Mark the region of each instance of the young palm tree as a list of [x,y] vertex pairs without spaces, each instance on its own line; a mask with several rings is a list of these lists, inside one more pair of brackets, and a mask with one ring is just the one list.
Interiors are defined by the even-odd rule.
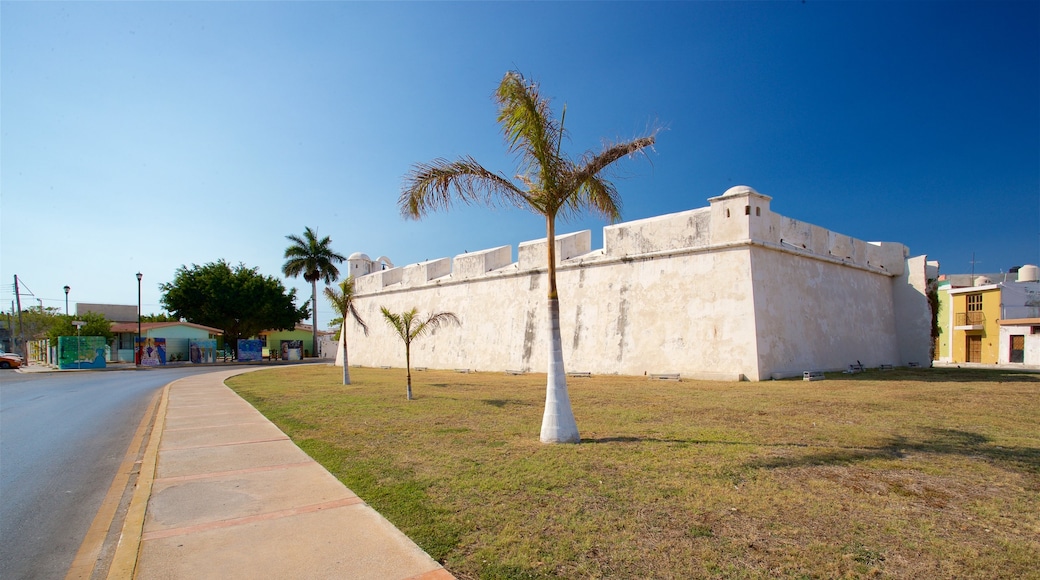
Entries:
[[368,336],[368,327],[359,314],[353,302],[355,295],[355,286],[353,276],[348,276],[346,280],[341,282],[339,292],[329,286],[324,289],[324,294],[341,316],[341,336],[340,340],[343,364],[343,385],[350,385],[349,368],[347,355],[346,332],[346,323],[349,315],[361,327],[365,335]]
[[311,304],[313,317],[312,342],[313,355],[317,356],[318,345],[317,336],[317,295],[316,284],[319,279],[324,281],[326,285],[330,284],[338,278],[339,272],[335,265],[345,261],[345,257],[337,253],[330,248],[331,238],[327,236],[319,240],[315,231],[310,228],[306,227],[302,238],[294,234],[285,237],[293,244],[286,248],[284,255],[285,260],[282,270],[287,277],[297,277],[302,274],[305,280],[312,284],[312,295]]
[[406,354],[407,389],[407,399],[412,401],[412,395],[410,365],[410,345],[414,340],[427,334],[442,325],[448,324],[461,325],[458,318],[453,312],[441,312],[433,313],[424,319],[420,320],[417,308],[401,313],[393,313],[385,307],[381,307],[382,315],[389,326],[396,331],[405,344]]
[[486,169],[469,156],[453,162],[439,158],[427,164],[416,164],[406,178],[398,206],[406,218],[418,219],[434,210],[449,208],[454,201],[491,205],[506,204],[528,209],[543,216],[546,220],[548,263],[548,301],[550,329],[547,393],[540,438],[545,443],[581,441],[569,400],[563,362],[558,293],[556,284],[555,223],[557,217],[572,215],[588,208],[614,222],[620,218],[620,198],[613,184],[600,174],[616,161],[654,145],[655,137],[651,135],[628,142],[609,145],[598,153],[587,152],[576,162],[561,153],[566,107],[559,121],[552,117],[548,99],[539,96],[537,84],[527,81],[519,72],[511,71],[504,76],[495,94],[499,109],[498,120],[511,150],[519,159],[518,185],[504,176]]

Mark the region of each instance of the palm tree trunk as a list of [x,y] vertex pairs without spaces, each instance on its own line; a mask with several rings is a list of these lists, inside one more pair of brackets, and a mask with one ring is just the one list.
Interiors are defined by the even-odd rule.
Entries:
[[316,285],[317,279],[312,281],[312,352],[312,356],[317,357],[318,346],[317,339],[317,314],[316,291]]
[[349,368],[348,362],[345,330],[345,322],[341,328],[341,344],[343,368],[343,385],[349,385],[351,384],[348,367]]
[[579,443],[580,437],[568,395],[565,370],[562,352],[562,343],[560,325],[559,300],[553,297],[549,302],[549,310],[550,332],[548,350],[549,357],[547,379],[546,400],[540,437],[542,443]]
[[562,340],[560,328],[560,311],[556,284],[555,243],[555,231],[554,216],[547,216],[548,265],[549,289],[548,303],[549,309],[548,315],[550,330],[548,348],[548,363],[546,400],[540,437],[542,443],[578,443],[580,438],[567,391],[566,376],[562,352]]
[[407,387],[407,400],[412,400],[412,385],[410,369],[410,346],[406,341],[406,365]]

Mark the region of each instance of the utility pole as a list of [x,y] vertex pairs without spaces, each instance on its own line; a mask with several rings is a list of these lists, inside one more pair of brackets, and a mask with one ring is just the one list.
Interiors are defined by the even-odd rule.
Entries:
[[15,351],[25,357],[24,344],[23,329],[22,310],[20,302],[20,295],[17,276],[15,273],[14,278],[14,282],[18,319],[18,335],[15,341]]

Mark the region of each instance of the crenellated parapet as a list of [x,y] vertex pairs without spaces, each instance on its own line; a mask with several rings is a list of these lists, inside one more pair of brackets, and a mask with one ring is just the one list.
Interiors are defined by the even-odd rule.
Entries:
[[[718,197],[709,198],[707,207],[612,225],[603,228],[603,249],[591,249],[591,231],[587,230],[556,236],[556,266],[563,268],[605,264],[752,245],[830,262],[892,276],[903,275],[909,251],[903,244],[867,242],[774,213],[770,208],[771,198],[745,186],[735,186]],[[547,240],[540,239],[520,243],[517,248],[517,260],[513,261],[512,247],[507,245],[396,268],[385,255],[374,261],[357,252],[349,257],[350,273],[357,278],[357,294],[363,295],[435,284],[456,283],[500,276],[528,274],[545,269]]]

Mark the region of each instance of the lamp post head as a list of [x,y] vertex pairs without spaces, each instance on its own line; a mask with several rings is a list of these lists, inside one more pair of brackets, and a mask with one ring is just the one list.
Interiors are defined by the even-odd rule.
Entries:
[[136,275],[136,277],[139,282],[141,281],[143,277],[142,273],[138,272]]
[[68,295],[70,291],[70,286],[66,285],[63,288],[66,295]]

